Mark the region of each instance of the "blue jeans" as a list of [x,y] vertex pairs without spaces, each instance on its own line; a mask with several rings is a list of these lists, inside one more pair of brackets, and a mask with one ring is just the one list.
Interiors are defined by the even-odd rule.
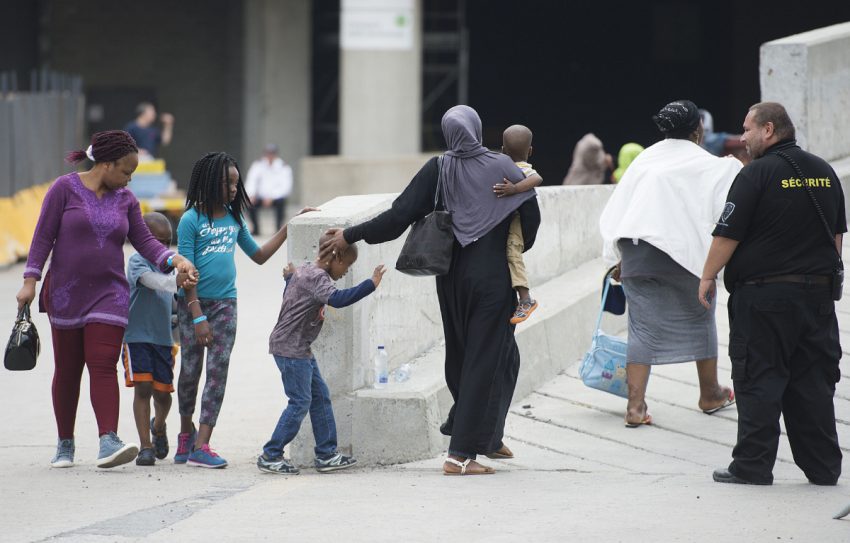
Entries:
[[289,401],[280,418],[270,440],[264,445],[264,452],[267,458],[276,458],[283,455],[283,448],[295,438],[306,415],[310,413],[311,421],[316,445],[314,450],[317,458],[324,459],[332,457],[337,451],[337,434],[329,390],[321,375],[315,359],[294,359],[273,355],[281,374],[285,393]]

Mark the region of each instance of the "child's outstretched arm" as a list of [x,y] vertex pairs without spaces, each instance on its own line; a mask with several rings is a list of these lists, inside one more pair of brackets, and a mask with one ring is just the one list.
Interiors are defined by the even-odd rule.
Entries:
[[355,303],[375,291],[381,281],[386,269],[383,265],[379,265],[374,271],[371,279],[365,280],[358,285],[349,289],[335,290],[328,299],[328,305],[337,308],[342,308]]
[[138,282],[144,286],[152,290],[174,293],[177,293],[178,289],[187,286],[188,273],[179,272],[176,276],[149,271],[144,273],[139,277]]
[[502,183],[494,185],[493,190],[499,198],[504,197],[523,192],[529,191],[542,184],[543,179],[539,174],[535,172],[524,179],[516,183],[512,183],[509,179],[504,178]]
[[[287,238],[288,234],[288,223],[282,226],[270,239],[251,255],[251,259],[256,263],[262,265],[277,252]],[[295,216],[312,211],[319,211],[319,208],[305,207],[298,212]]]

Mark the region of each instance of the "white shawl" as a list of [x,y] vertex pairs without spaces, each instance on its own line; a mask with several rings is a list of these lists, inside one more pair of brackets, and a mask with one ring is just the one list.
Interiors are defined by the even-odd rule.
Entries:
[[657,247],[695,276],[700,277],[712,238],[711,233],[723,210],[729,189],[742,164],[733,157],[715,157],[691,141],[678,139],[665,139],[649,147],[630,164],[602,213],[599,222],[603,243],[603,260],[610,266],[621,260],[617,241],[622,238],[643,240]]

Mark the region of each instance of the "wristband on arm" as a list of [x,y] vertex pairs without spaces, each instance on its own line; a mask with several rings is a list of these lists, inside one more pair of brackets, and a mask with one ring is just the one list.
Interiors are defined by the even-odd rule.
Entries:
[[193,319],[193,324],[199,324],[207,320],[207,316],[206,315],[202,315],[198,317]]

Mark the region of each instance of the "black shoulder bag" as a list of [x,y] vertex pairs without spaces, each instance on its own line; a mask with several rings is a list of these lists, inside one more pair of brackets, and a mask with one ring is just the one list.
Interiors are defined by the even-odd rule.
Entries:
[[832,274],[832,298],[836,301],[840,300],[843,294],[844,270],[843,262],[840,253],[835,245],[835,235],[827,222],[821,207],[808,183],[805,182],[805,177],[795,160],[789,155],[781,151],[774,151],[774,153],[782,158],[790,164],[806,190],[825,228],[830,246],[836,251],[837,260],[834,266]]
[[453,246],[455,239],[452,227],[452,216],[450,210],[437,210],[441,192],[441,187],[443,183],[442,156],[437,161],[438,173],[437,185],[434,201],[434,210],[426,216],[413,224],[400,253],[396,263],[396,269],[406,274],[415,276],[444,275],[448,273],[451,263]]
[[36,360],[40,350],[40,342],[37,330],[31,319],[29,304],[25,304],[19,311],[9,340],[6,347],[4,359],[4,365],[6,369],[16,371],[33,369],[36,364]]

